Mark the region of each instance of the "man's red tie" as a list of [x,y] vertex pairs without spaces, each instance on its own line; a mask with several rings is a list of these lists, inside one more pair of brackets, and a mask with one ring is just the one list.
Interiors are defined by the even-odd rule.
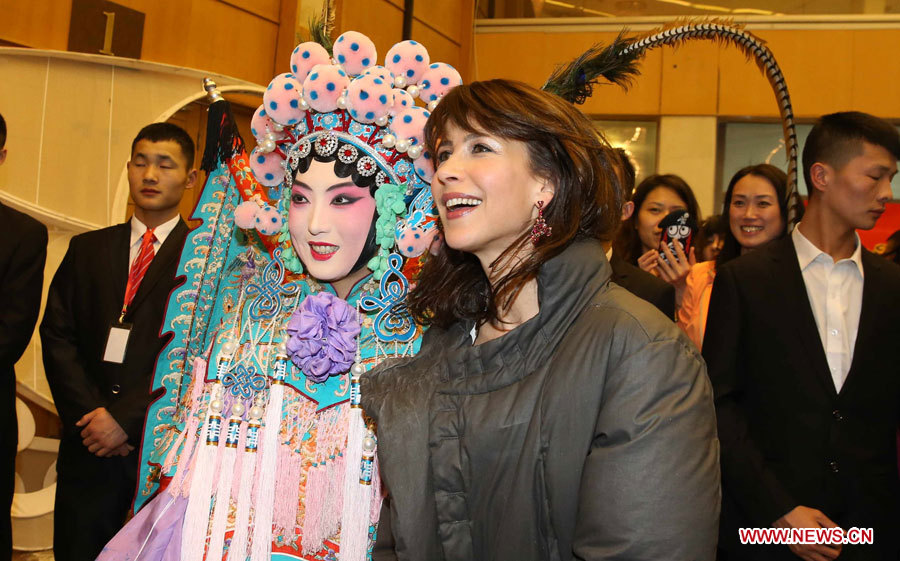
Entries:
[[123,316],[126,309],[130,305],[155,254],[154,245],[156,238],[152,228],[146,230],[143,236],[139,252],[131,266],[127,283],[123,309]]

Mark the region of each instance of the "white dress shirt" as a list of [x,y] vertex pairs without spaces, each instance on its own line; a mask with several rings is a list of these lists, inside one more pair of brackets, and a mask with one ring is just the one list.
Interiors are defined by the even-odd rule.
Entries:
[[822,251],[806,238],[797,226],[793,231],[792,236],[804,282],[836,391],[840,392],[850,368],[859,326],[864,280],[863,266],[861,260],[861,245],[858,235],[856,248],[852,255],[835,263],[831,256]]
[[[139,253],[143,236],[147,229],[146,225],[141,222],[136,216],[132,216],[130,223],[131,227],[130,245],[129,272]],[[177,215],[170,220],[158,226],[154,229],[154,233],[156,240],[153,245],[154,247],[154,255],[158,253],[159,249],[169,235],[178,223],[181,216]]]

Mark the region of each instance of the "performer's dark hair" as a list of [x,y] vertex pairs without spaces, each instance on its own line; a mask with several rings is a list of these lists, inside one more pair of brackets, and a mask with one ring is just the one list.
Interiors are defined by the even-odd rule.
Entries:
[[900,161],[900,134],[895,126],[882,119],[863,112],[850,111],[834,113],[822,116],[816,123],[806,139],[802,155],[803,172],[810,197],[816,191],[811,180],[810,169],[816,163],[826,163],[836,169],[841,169],[848,161],[862,153],[864,141],[882,147]]
[[0,150],[2,150],[5,146],[6,139],[7,135],[7,128],[5,120],[0,113]]
[[[307,156],[298,160],[297,166],[292,175],[296,177],[297,173],[305,173],[309,168],[313,159],[324,163],[333,162],[335,175],[340,178],[350,178],[355,185],[362,188],[368,188],[370,193],[373,197],[377,188],[375,181],[376,173],[367,177],[360,174],[357,169],[356,160],[348,164],[340,161],[337,156],[344,147],[344,143],[339,143],[338,148],[329,156],[321,156],[312,148]],[[376,222],[378,214],[376,209],[366,241],[359,257],[352,267],[350,272],[354,272],[367,265],[370,259],[375,256],[378,250],[376,239]]]
[[619,165],[617,156],[587,118],[569,102],[520,82],[505,80],[490,80],[459,86],[446,95],[432,113],[426,125],[425,141],[428,152],[435,154],[450,125],[465,131],[490,135],[524,144],[528,152],[530,171],[535,177],[546,180],[555,187],[554,197],[544,209],[544,219],[553,232],[530,250],[524,250],[529,241],[529,231],[524,231],[496,261],[503,262],[521,250],[527,256],[492,285],[475,256],[443,245],[438,254],[426,260],[409,299],[409,307],[418,322],[446,327],[460,319],[497,323],[525,285],[536,277],[542,265],[565,249],[575,240],[584,238],[607,239],[618,223],[622,204],[614,168]]
[[630,218],[622,223],[619,234],[616,238],[614,252],[618,254],[627,262],[635,264],[642,251],[641,241],[636,228],[638,217],[645,199],[651,192],[660,187],[665,187],[671,189],[681,198],[689,212],[699,223],[700,217],[699,206],[692,190],[685,180],[675,174],[654,174],[644,179],[635,189],[631,199],[634,204],[634,209]]
[[[742,248],[733,233],[730,226],[729,211],[735,185],[743,178],[749,175],[757,176],[767,181],[774,189],[782,220],[782,228],[776,239],[782,238],[787,232],[788,205],[786,201],[787,185],[787,176],[785,172],[775,166],[763,163],[744,167],[737,171],[729,182],[725,195],[722,215],[726,223],[725,234],[723,246],[716,260],[717,267],[741,255]],[[799,221],[802,216],[804,206],[799,204],[798,208],[799,216],[795,219]]]
[[195,153],[195,148],[194,141],[184,129],[171,123],[161,122],[157,123],[153,123],[142,128],[132,142],[131,150],[132,156],[138,142],[142,140],[147,140],[151,142],[156,142],[171,141],[178,144],[186,161],[186,169],[190,170],[193,166]]

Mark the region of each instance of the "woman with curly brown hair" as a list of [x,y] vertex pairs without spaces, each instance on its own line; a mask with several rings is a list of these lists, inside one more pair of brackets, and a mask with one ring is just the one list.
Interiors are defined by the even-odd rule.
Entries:
[[614,167],[617,157],[587,119],[568,102],[515,81],[493,80],[456,88],[437,105],[426,126],[426,144],[437,165],[432,187],[444,234],[445,246],[425,264],[409,302],[415,317],[429,326],[419,356],[389,364],[363,379],[363,409],[378,423],[380,474],[391,495],[390,536],[399,560],[714,559],[719,505],[718,453],[712,397],[703,362],[685,336],[653,306],[609,282],[610,270],[599,240],[608,238],[620,215]]

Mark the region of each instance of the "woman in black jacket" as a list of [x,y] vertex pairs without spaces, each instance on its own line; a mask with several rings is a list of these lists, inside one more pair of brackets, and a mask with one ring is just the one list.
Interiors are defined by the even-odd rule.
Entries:
[[362,380],[362,405],[378,426],[380,474],[391,495],[391,520],[380,528],[380,542],[392,537],[396,558],[413,561],[521,561],[554,559],[702,560],[714,558],[719,506],[718,448],[711,392],[701,357],[680,331],[651,305],[609,282],[610,268],[600,244],[617,225],[621,203],[614,184],[616,155],[583,115],[567,102],[518,82],[495,80],[457,87],[440,102],[428,121],[425,140],[437,167],[432,187],[446,243],[424,266],[408,304],[419,320],[431,326],[418,356],[383,367]]

